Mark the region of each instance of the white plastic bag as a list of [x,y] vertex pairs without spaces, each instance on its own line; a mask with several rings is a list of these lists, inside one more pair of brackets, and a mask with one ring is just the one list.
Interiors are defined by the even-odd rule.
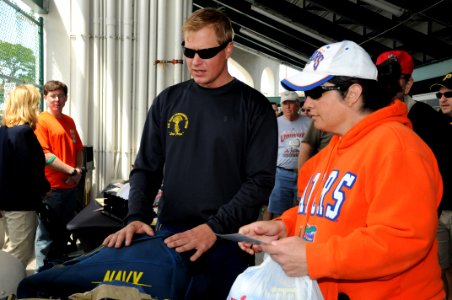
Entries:
[[297,277],[291,277],[287,276],[280,265],[272,259],[270,255],[265,254],[264,260],[259,266],[249,267],[237,277],[228,295],[227,300],[240,300],[244,299],[249,300],[323,300],[323,297],[316,281],[309,278],[309,276]]

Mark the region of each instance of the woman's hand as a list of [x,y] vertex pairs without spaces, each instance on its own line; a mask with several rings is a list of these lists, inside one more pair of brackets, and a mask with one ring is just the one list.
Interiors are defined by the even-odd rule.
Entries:
[[[258,221],[244,226],[239,229],[239,233],[258,239],[266,243],[270,243],[286,236],[286,229],[284,223],[281,221],[275,221]],[[248,243],[240,242],[239,247],[244,251],[250,254],[258,253],[263,251],[261,245],[257,245]]]

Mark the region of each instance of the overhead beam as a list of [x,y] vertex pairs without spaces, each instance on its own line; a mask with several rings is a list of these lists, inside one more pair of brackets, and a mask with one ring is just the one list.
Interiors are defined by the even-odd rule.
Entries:
[[[288,0],[193,0],[194,7],[224,7],[227,14],[231,17],[238,36],[251,47],[258,46],[260,51],[278,59],[286,59],[285,56],[291,57],[290,52],[300,53],[300,57],[308,57],[318,48],[327,43],[327,39],[332,41],[353,40],[362,46],[371,56],[374,61],[380,53],[393,49],[403,49],[412,54],[415,61],[415,66],[420,66],[452,57],[452,46],[448,32],[451,28],[452,19],[442,19],[444,15],[448,16],[452,0],[445,0],[433,8],[425,9],[439,2],[436,0],[413,1],[409,0],[383,0],[402,8],[406,12],[400,17],[391,19],[373,11],[373,6],[360,6],[361,1],[339,0],[305,0],[305,7],[294,4]],[[266,45],[256,37],[249,37],[240,34],[240,28],[257,32],[263,37],[275,44],[278,49],[273,48]],[[421,22],[431,22],[435,26],[428,34],[406,26],[421,26]],[[438,14],[439,9],[442,14]]]
[[[419,50],[433,57],[443,57],[452,54],[452,46],[444,42],[422,33],[416,30],[407,27],[401,22],[395,22],[370,10],[355,4],[347,0],[336,0],[332,1],[328,0],[316,0],[311,2],[313,4],[321,7],[326,10],[331,11],[343,17],[351,20],[355,23],[371,28],[375,31],[375,37],[387,37],[398,40],[402,43]],[[373,39],[368,39],[365,43]]]
[[[286,16],[295,23],[306,24],[314,30],[325,36],[328,36],[338,41],[347,40],[351,40],[359,44],[365,40],[363,36],[351,30],[333,23],[313,13],[294,4],[284,1],[264,0],[255,0],[253,4],[265,7]],[[362,45],[371,56],[375,56],[383,52],[392,49],[375,41],[371,41],[365,44],[367,45]]]
[[[214,2],[206,0],[195,0],[194,5],[198,7],[207,7],[212,5],[223,6],[225,12],[231,19],[236,28],[245,28],[252,31],[264,33],[265,37],[273,43],[282,46],[288,50],[280,49],[277,50],[281,52],[298,52],[300,57],[308,57],[320,46],[319,42],[314,40],[313,38],[299,33],[293,29],[284,25],[280,24],[274,20],[258,14],[250,9],[250,4],[246,7],[243,5],[244,1],[231,1],[232,3],[223,3],[223,1],[214,1]],[[255,45],[262,44],[262,42],[257,36],[254,40]],[[246,40],[252,40],[253,36],[248,36]],[[241,30],[235,31],[238,35]]]

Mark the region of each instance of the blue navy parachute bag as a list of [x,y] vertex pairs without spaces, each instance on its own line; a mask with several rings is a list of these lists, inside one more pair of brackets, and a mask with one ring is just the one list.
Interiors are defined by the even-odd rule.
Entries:
[[171,234],[168,232],[160,231],[153,237],[145,235],[135,237],[130,247],[115,248],[101,247],[87,254],[28,277],[22,280],[19,285],[17,291],[18,298],[66,298],[72,294],[91,290],[100,284],[109,283],[117,285],[133,286],[157,299],[169,299],[173,300],[184,299],[190,283],[190,277],[188,271],[188,263],[182,255],[167,247],[162,241]]

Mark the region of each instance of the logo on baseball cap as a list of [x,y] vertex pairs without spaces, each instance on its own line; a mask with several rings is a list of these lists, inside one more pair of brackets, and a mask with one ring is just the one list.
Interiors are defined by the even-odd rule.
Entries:
[[452,89],[452,72],[447,74],[446,74],[441,81],[432,85],[431,84],[430,90],[433,91],[439,90],[442,87],[444,87],[448,89]]
[[292,90],[305,91],[310,90],[328,81],[335,76],[342,76],[366,79],[377,80],[377,68],[366,51],[360,46],[353,41],[344,40],[344,41],[331,44],[325,45],[315,51],[308,61],[301,73],[281,81],[282,86],[288,90]]

